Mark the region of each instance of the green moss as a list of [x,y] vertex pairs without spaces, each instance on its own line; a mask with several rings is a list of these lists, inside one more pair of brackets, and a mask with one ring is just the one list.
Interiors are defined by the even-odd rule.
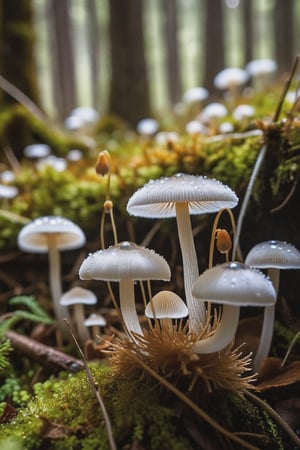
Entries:
[[[34,397],[28,402],[26,407],[20,409],[18,416],[9,424],[0,426],[0,448],[9,436],[13,436],[17,443],[22,443],[23,450],[40,449],[46,442],[48,450],[75,450],[79,448],[89,450],[105,450],[109,449],[106,430],[99,407],[87,381],[85,373],[80,373],[70,376],[62,374],[60,379],[53,379],[34,385]],[[101,388],[102,393],[113,427],[114,436],[118,449],[129,449],[134,440],[138,440],[150,450],[190,450],[192,446],[186,437],[181,435],[176,423],[176,413],[171,407],[161,404],[160,390],[157,386],[148,386],[140,381],[128,383],[111,380],[109,367],[97,365],[92,368],[94,378]]]

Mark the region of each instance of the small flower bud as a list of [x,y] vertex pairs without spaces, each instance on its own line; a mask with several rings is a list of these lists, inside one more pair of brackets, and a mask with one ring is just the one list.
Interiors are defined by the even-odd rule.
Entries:
[[111,171],[111,159],[108,151],[106,150],[104,150],[99,153],[97,161],[95,167],[96,173],[101,176],[105,176],[107,174]]
[[224,229],[217,229],[216,232],[216,241],[217,239],[216,246],[217,248],[220,253],[228,253],[230,250],[232,246],[232,242],[229,233]]
[[113,207],[113,202],[110,200],[106,200],[104,203],[104,209],[105,213],[109,214],[112,211]]

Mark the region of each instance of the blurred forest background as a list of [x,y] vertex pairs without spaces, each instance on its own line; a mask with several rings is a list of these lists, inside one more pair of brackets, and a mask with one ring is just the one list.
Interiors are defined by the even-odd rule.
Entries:
[[4,93],[6,80],[25,94],[53,118],[63,120],[75,106],[91,106],[101,113],[114,113],[133,125],[140,119],[173,108],[181,99],[184,92],[193,86],[205,86],[213,96],[214,90],[213,79],[222,68],[234,66],[242,68],[253,59],[268,58],[277,61],[279,78],[291,69],[300,42],[300,2],[292,0],[75,0],[1,0],[0,74],[2,102],[12,102],[12,97]]

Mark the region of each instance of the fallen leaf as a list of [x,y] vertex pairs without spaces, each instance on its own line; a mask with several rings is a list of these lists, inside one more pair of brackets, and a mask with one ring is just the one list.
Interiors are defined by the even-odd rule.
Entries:
[[300,361],[295,361],[285,366],[281,367],[281,359],[273,357],[270,357],[265,359],[258,375],[258,383],[256,389],[260,391],[264,391],[269,389],[282,387],[291,385],[295,383],[300,382]]

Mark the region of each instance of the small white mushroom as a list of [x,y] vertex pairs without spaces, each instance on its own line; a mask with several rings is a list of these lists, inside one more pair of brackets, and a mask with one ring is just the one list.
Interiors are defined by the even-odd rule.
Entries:
[[86,327],[85,322],[85,318],[84,305],[95,305],[97,302],[97,298],[95,294],[91,291],[87,289],[80,287],[74,287],[70,289],[70,290],[63,294],[60,300],[60,304],[65,307],[73,306],[73,317],[79,337],[83,343],[89,338],[89,333]]
[[172,325],[172,319],[180,319],[186,317],[188,314],[188,310],[186,305],[182,299],[175,293],[171,291],[163,290],[154,295],[150,302],[147,305],[145,309],[145,316],[149,318],[155,319],[159,319],[161,325],[170,328]]
[[214,79],[214,83],[215,87],[221,90],[226,90],[229,92],[233,99],[236,99],[242,86],[244,86],[249,79],[249,75],[246,70],[234,67],[224,69],[216,75]]
[[62,295],[62,291],[60,271],[60,251],[76,249],[84,245],[85,241],[85,236],[82,230],[73,222],[63,217],[57,216],[44,216],[34,220],[22,228],[18,236],[18,246],[23,251],[33,253],[48,253],[49,265],[49,272],[50,290],[52,295],[54,311],[60,328],[64,333],[65,327],[64,319],[69,317],[68,311],[60,305],[60,299]]
[[104,327],[107,323],[106,319],[100,314],[93,313],[84,321],[84,325],[91,328],[92,336],[92,337],[95,341],[100,334],[101,332],[101,327]]
[[193,295],[203,302],[207,301],[223,305],[221,320],[212,336],[199,340],[195,345],[193,350],[197,353],[211,353],[220,351],[228,345],[234,338],[238,324],[239,318],[240,306],[266,306],[274,304],[276,299],[276,294],[273,286],[270,280],[262,273],[244,264],[237,262],[232,262],[219,265],[207,270],[200,275],[193,288]]
[[166,177],[151,181],[132,195],[127,204],[127,210],[129,214],[147,218],[163,218],[176,217],[180,245],[182,254],[184,279],[186,301],[189,312],[189,322],[191,330],[196,331],[200,331],[206,320],[205,306],[192,297],[192,286],[199,275],[197,258],[194,243],[190,215],[216,212],[223,208],[232,208],[237,205],[238,200],[237,196],[229,187],[214,179],[210,179],[205,177],[182,174],[177,174],[171,177]]
[[274,60],[268,59],[256,59],[249,62],[246,66],[246,70],[250,75],[255,86],[259,91],[267,87],[268,84],[273,77],[277,70],[277,64]]
[[136,128],[138,133],[142,136],[144,136],[148,137],[152,136],[158,131],[159,127],[158,121],[152,118],[144,118],[146,119],[141,119],[138,123]]
[[[253,247],[248,254],[245,261],[249,266],[261,269],[268,269],[267,273],[273,284],[276,292],[276,298],[278,294],[280,275],[280,270],[293,269],[300,269],[300,253],[292,244],[282,241],[269,240],[271,241],[261,242]],[[264,359],[268,356],[270,349],[273,335],[275,315],[275,304],[270,306],[265,307],[260,342],[254,360],[254,370],[258,371]]]
[[134,280],[170,280],[170,269],[165,259],[153,251],[130,242],[125,241],[103,250],[100,250],[88,256],[83,262],[79,271],[79,277],[84,280],[90,279],[108,281],[119,281],[120,309],[124,323],[128,332],[133,332],[143,335],[137,314],[135,305]]
[[26,146],[23,151],[25,157],[29,159],[35,160],[39,160],[45,158],[49,156],[51,152],[51,149],[49,145],[41,143],[37,143],[35,144],[31,144]]

